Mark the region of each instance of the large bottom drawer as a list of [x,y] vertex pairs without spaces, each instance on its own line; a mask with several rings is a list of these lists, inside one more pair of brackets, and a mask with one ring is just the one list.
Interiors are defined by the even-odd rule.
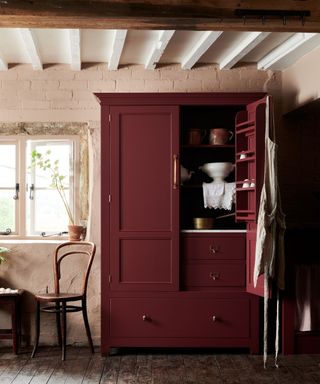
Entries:
[[110,300],[110,337],[115,338],[135,338],[139,337],[144,338],[205,338],[209,337],[214,338],[245,338],[250,336],[250,300],[245,298],[237,299],[200,299],[193,298],[183,299],[147,298],[140,299],[138,298],[114,298]]

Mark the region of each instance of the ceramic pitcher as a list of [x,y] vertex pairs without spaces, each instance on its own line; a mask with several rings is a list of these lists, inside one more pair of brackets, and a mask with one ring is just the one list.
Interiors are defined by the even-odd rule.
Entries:
[[205,130],[197,128],[189,128],[187,132],[187,141],[186,139],[187,144],[192,145],[200,145],[206,133]]
[[224,128],[213,128],[215,129],[211,129],[209,133],[209,144],[212,145],[223,145],[225,144],[233,138],[233,132],[228,130]]

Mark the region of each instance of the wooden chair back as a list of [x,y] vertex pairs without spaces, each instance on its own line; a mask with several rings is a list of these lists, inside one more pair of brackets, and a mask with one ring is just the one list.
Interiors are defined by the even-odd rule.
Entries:
[[83,297],[86,295],[89,276],[91,268],[95,254],[96,248],[95,244],[91,242],[80,241],[72,242],[73,241],[60,244],[56,249],[54,255],[54,290],[56,294],[60,293],[61,266],[61,262],[67,257],[75,257],[82,255],[87,256],[88,260],[85,271],[83,277],[82,287],[80,293]]

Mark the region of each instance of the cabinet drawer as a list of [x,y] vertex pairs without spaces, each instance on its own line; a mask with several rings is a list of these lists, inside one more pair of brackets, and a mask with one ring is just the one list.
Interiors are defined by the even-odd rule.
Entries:
[[249,336],[249,312],[250,310],[249,299],[245,298],[237,299],[210,299],[206,298],[172,299],[152,298],[144,299],[130,299],[118,298],[116,299],[110,299],[110,336],[116,338],[135,337],[155,338],[186,337],[207,337],[230,338],[235,337],[240,338]]
[[245,284],[245,267],[244,263],[233,264],[231,263],[222,263],[214,262],[216,263],[198,264],[189,264],[185,266],[185,286],[204,287],[243,287]]
[[186,259],[207,259],[211,260],[224,259],[245,259],[245,234],[241,235],[237,234],[235,235],[231,234],[223,235],[209,234],[211,235],[193,236],[183,236],[183,251]]

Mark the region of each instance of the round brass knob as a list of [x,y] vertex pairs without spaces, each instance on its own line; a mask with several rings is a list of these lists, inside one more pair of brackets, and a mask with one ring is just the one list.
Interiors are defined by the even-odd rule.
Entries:
[[215,245],[210,245],[209,247],[209,251],[214,254],[217,253],[218,249],[215,247],[213,246]]
[[210,272],[209,277],[213,280],[218,280],[220,277],[220,272]]
[[216,320],[216,316],[212,316],[212,321],[215,322],[216,322],[217,318]]
[[146,315],[143,315],[142,318],[143,321],[147,321],[147,319],[148,319]]

